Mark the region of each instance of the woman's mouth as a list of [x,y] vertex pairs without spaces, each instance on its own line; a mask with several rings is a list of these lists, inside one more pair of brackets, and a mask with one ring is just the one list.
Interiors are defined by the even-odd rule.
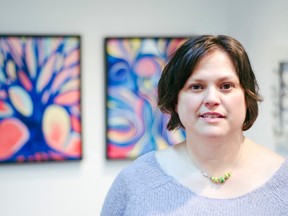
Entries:
[[200,117],[203,118],[207,119],[210,118],[225,118],[222,114],[216,113],[203,113],[205,114],[201,114]]

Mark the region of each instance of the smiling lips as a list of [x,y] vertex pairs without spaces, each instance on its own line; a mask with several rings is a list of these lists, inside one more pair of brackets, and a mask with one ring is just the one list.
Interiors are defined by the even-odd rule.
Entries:
[[210,119],[213,118],[211,119],[215,118],[213,119],[218,118],[224,118],[226,117],[218,113],[205,113],[198,116],[205,119]]

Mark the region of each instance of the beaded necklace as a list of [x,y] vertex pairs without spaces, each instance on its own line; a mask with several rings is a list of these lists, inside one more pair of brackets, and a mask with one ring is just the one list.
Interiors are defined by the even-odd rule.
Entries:
[[218,183],[222,184],[230,178],[232,174],[233,173],[229,172],[224,173],[224,175],[220,177],[208,176],[208,174],[202,171],[201,170],[202,175],[207,178],[210,179],[212,183],[218,184]]

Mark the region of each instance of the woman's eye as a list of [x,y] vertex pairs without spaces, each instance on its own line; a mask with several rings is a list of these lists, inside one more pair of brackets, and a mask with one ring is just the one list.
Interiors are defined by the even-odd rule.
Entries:
[[191,89],[196,90],[204,89],[203,88],[203,86],[198,84],[193,84],[192,86],[191,84]]
[[227,90],[233,87],[233,84],[229,83],[226,83],[222,85],[221,86],[220,88],[224,90]]

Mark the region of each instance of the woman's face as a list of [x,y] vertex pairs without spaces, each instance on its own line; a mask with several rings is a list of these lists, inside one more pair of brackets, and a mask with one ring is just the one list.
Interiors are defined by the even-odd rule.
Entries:
[[218,50],[214,50],[201,59],[196,66],[184,86],[180,91],[178,95],[178,102],[176,108],[176,110],[182,123],[185,128],[187,135],[190,134],[198,136],[203,136],[212,138],[221,136],[230,135],[234,133],[242,133],[242,127],[246,114],[246,108],[244,92],[241,86],[233,64],[228,55],[224,51]]

